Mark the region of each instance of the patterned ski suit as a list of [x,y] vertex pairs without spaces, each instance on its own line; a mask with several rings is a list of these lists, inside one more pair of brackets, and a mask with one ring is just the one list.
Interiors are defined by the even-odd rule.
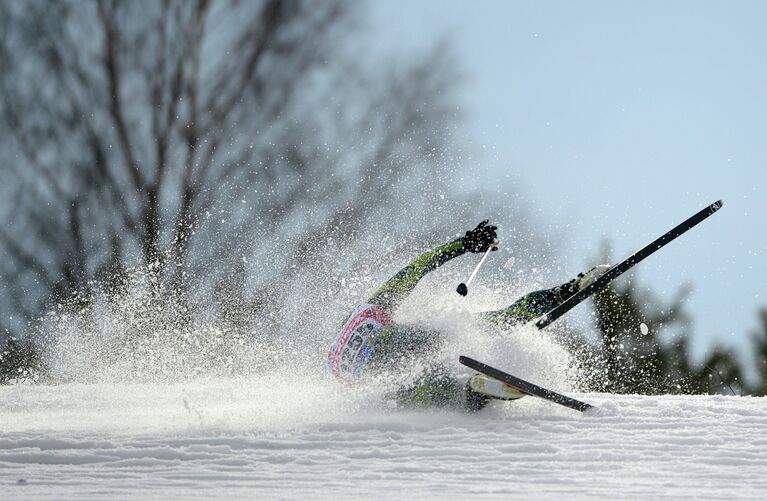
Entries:
[[[404,358],[419,357],[426,358],[438,349],[441,338],[439,332],[396,325],[392,319],[392,314],[425,275],[448,261],[465,253],[462,238],[427,252],[418,257],[381,286],[366,302],[357,307],[346,321],[329,350],[327,364],[328,371],[341,380],[352,383],[360,381],[364,375],[390,366]],[[429,363],[416,383],[397,392],[397,400],[401,403],[415,406],[468,407],[463,386],[442,364]],[[529,321],[542,315],[565,300],[560,287],[530,292],[504,309],[480,314],[492,323],[513,325]]]

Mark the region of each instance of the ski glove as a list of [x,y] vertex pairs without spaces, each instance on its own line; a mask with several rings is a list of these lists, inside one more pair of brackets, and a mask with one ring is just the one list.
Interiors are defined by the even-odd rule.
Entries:
[[473,230],[467,231],[465,235],[462,239],[463,245],[466,250],[470,252],[479,253],[487,251],[491,246],[494,251],[498,249],[497,244],[498,244],[496,231],[497,227],[488,225],[488,220],[485,220],[480,223]]

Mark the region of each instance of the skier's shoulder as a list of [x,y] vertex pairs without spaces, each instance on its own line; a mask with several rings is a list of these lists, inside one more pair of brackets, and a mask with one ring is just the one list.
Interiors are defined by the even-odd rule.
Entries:
[[356,306],[347,320],[348,325],[350,322],[359,323],[369,319],[385,325],[390,324],[392,320],[390,312],[382,306],[372,302],[365,302]]

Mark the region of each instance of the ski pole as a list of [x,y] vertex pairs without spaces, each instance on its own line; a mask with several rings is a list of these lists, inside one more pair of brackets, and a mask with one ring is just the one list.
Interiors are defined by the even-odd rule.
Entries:
[[465,296],[468,294],[468,286],[473,280],[493,248],[497,246],[497,241],[496,243],[491,244],[473,271],[468,279],[465,283],[460,283],[456,290],[460,295]]

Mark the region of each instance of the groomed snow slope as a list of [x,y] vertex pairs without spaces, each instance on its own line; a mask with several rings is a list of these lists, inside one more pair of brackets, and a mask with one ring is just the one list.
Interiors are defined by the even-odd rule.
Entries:
[[0,489],[3,499],[142,499],[207,498],[290,499],[428,498],[569,499],[589,498],[668,499],[762,499],[767,489],[767,399],[713,396],[653,397],[574,394],[599,408],[584,415],[531,397],[512,403],[498,403],[476,415],[439,411],[419,412],[388,408],[373,392],[349,394],[347,389],[314,381],[260,378],[198,381],[172,385],[111,384],[40,386],[21,385],[0,387]]

